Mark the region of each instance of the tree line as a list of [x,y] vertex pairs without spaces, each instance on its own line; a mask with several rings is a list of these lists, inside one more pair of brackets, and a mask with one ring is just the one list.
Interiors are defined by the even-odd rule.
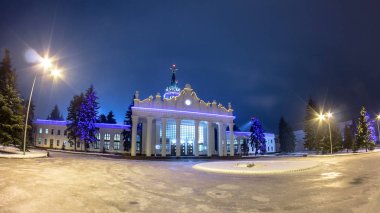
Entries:
[[[356,152],[360,149],[371,150],[375,149],[376,134],[374,126],[374,120],[370,118],[369,114],[364,106],[362,106],[359,115],[356,119],[353,119],[351,124],[346,124],[343,133],[343,138],[340,130],[337,125],[337,121],[330,118],[332,148],[332,152],[336,152],[344,150],[349,151]],[[306,114],[304,120],[304,130],[305,134],[304,139],[304,146],[306,149],[315,151],[322,154],[330,152],[330,140],[328,126],[316,117],[319,115],[319,108],[315,101],[309,99],[306,109]]]
[[[352,120],[351,124],[345,124],[343,131],[338,127],[338,122],[333,118],[328,121],[330,124],[330,130],[328,124],[324,121],[319,119],[320,112],[320,108],[314,100],[310,98],[306,106],[304,121],[304,144],[304,148],[308,150],[323,154],[330,153],[331,145],[332,143],[332,152],[336,152],[344,150],[349,151],[356,152],[360,149],[371,150],[375,149],[376,133],[374,126],[374,120],[370,118],[369,114],[364,106],[361,109],[358,117]],[[280,145],[280,151],[287,153],[295,151],[296,139],[292,128],[289,123],[286,122],[282,115],[279,122],[279,135],[278,137]],[[331,130],[331,144],[330,141],[330,132]]]
[[[68,138],[70,143],[75,144],[75,151],[78,143],[84,146],[84,152],[89,148],[90,144],[97,142],[96,134],[98,133],[98,128],[94,125],[97,123],[117,124],[114,113],[111,110],[107,115],[101,114],[98,116],[99,103],[97,102],[98,98],[95,91],[94,87],[90,86],[85,92],[78,95],[74,95],[73,99],[71,100],[68,108],[67,109],[68,114],[67,117],[67,124]],[[121,132],[123,143],[124,151],[129,151],[131,144],[131,132],[125,129]],[[132,125],[131,118],[132,112],[132,108],[134,104],[133,99],[125,115],[124,125]],[[141,126],[138,130],[139,134],[141,134]]]

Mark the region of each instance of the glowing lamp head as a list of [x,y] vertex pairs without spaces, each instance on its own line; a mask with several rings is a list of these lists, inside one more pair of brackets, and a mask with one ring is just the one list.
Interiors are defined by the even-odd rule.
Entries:
[[333,113],[329,112],[326,114],[327,118],[332,118],[332,114]]
[[52,60],[46,57],[44,58],[42,58],[40,62],[40,63],[43,68],[44,69],[46,70],[52,67],[53,63],[52,65]]
[[58,69],[56,68],[51,71],[51,76],[55,78],[57,77],[61,77],[61,71]]
[[322,121],[325,119],[325,115],[323,114],[319,114],[318,117],[319,120]]
[[379,120],[380,120],[380,114],[378,114],[376,118]]

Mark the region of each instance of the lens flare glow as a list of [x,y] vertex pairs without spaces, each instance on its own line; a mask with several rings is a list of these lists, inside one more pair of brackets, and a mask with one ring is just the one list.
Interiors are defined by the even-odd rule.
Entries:
[[52,65],[52,60],[50,58],[46,57],[45,58],[41,58],[40,63],[41,66],[46,70],[50,69],[51,68],[53,64]]
[[28,63],[37,63],[39,61],[41,57],[39,55],[35,50],[30,48],[30,49],[27,50],[24,55],[25,59]]
[[58,68],[54,68],[53,70],[52,68],[51,75],[52,77],[56,78],[57,77],[61,77],[61,72]]

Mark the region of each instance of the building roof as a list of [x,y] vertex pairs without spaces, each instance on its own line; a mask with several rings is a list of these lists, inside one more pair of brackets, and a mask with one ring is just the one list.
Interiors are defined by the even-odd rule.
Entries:
[[[41,119],[37,119],[32,123],[39,125],[52,125],[61,126],[65,126],[69,123],[66,121],[48,120]],[[130,129],[130,125],[113,124],[103,123],[97,123],[96,122],[95,127],[100,128],[117,129]]]

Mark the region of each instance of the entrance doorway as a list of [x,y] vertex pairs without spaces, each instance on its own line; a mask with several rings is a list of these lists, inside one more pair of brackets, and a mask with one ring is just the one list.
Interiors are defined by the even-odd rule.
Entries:
[[193,142],[192,140],[188,140],[186,141],[181,141],[181,156],[192,156],[193,154]]

